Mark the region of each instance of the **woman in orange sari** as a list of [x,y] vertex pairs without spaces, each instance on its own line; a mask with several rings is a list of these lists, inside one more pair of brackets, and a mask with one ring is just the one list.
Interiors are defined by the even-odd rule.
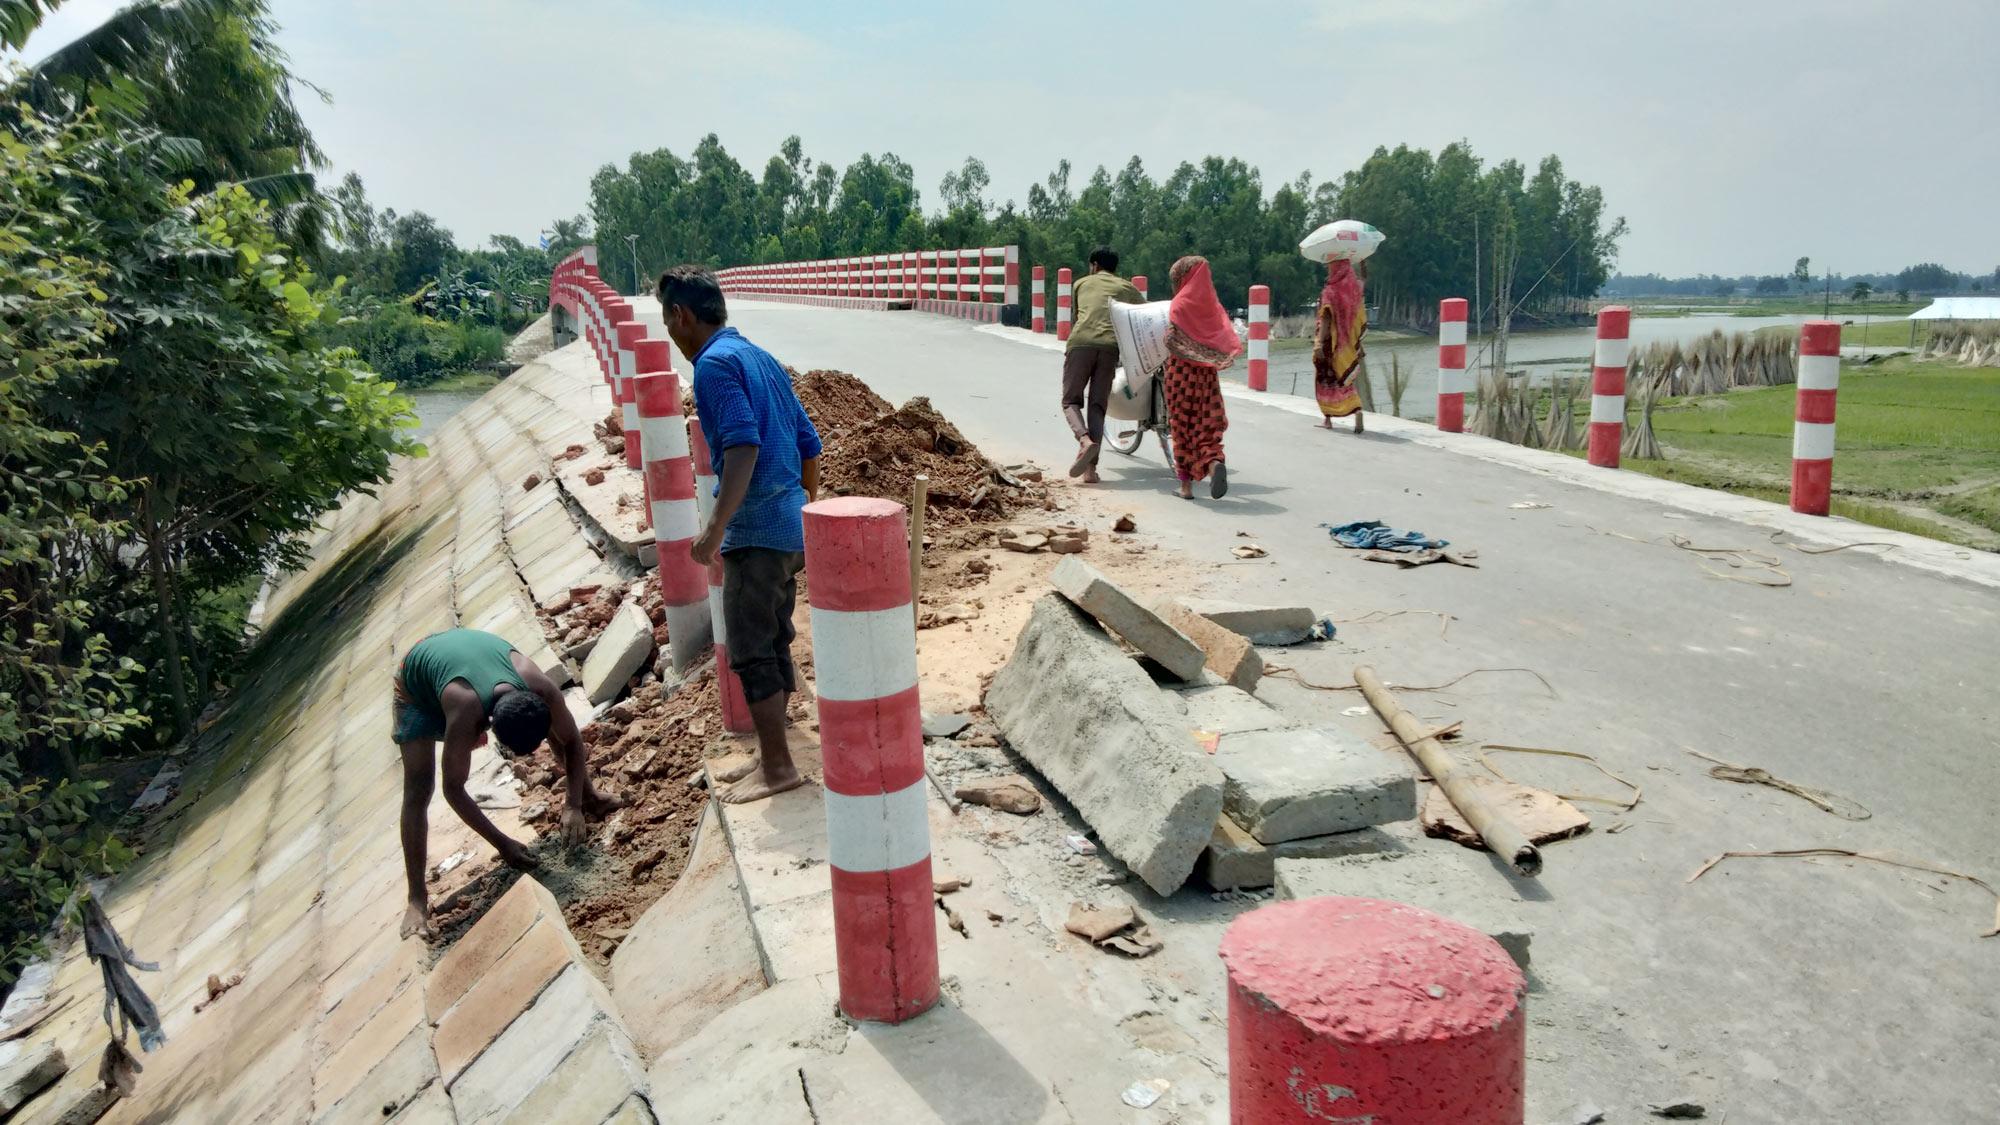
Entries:
[[1362,282],[1349,260],[1340,259],[1329,262],[1327,280],[1322,292],[1316,320],[1313,355],[1316,398],[1323,415],[1323,427],[1331,430],[1333,418],[1353,415],[1355,433],[1363,432],[1361,400],[1356,380],[1361,376],[1362,338],[1366,329],[1366,313],[1362,295]]
[[1206,258],[1189,255],[1176,260],[1168,273],[1173,292],[1169,313],[1164,383],[1174,458],[1181,498],[1192,499],[1192,483],[1205,478],[1211,479],[1211,497],[1219,499],[1227,493],[1227,476],[1221,437],[1228,426],[1219,385],[1219,371],[1230,364],[1242,347],[1217,297]]

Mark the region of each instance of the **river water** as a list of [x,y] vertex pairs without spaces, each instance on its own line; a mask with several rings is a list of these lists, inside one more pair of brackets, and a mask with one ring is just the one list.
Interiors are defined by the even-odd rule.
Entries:
[[441,391],[418,389],[407,392],[415,405],[415,411],[420,423],[415,436],[419,442],[429,442],[442,425],[466,406],[480,398],[486,391],[485,390]]
[[[1402,402],[1402,416],[1420,420],[1434,419],[1436,396],[1436,346],[1435,337],[1371,335],[1366,340],[1367,362],[1377,407],[1386,414],[1391,406],[1386,383],[1393,354],[1411,377]],[[1527,371],[1532,384],[1545,385],[1551,377],[1588,374],[1596,330],[1586,327],[1512,333],[1509,338],[1508,366],[1511,371]],[[1774,326],[1795,326],[1812,317],[1803,314],[1753,317],[1711,314],[1680,317],[1633,317],[1630,334],[1635,350],[1657,342],[1690,342],[1719,329],[1726,335]],[[1269,362],[1269,390],[1311,398],[1314,392],[1310,349],[1273,349]],[[1469,369],[1478,370],[1487,362],[1490,336],[1471,338],[1467,349]],[[1247,364],[1240,358],[1223,376],[1241,383],[1247,378]]]

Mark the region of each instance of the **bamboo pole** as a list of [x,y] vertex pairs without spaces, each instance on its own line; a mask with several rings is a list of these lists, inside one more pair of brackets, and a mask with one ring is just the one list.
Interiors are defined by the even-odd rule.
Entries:
[[1357,666],[1353,677],[1365,697],[1468,823],[1477,832],[1489,850],[1509,862],[1523,876],[1536,876],[1542,867],[1539,849],[1512,823],[1486,803],[1483,794],[1420,723],[1402,707],[1370,666]]
[[914,615],[920,615],[922,559],[928,488],[928,475],[918,474],[913,480],[911,505],[910,544],[911,603]]

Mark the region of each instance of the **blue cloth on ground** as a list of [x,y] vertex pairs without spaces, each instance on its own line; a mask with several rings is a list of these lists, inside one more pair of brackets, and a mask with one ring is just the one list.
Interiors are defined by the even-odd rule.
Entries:
[[1325,524],[1331,537],[1345,547],[1353,549],[1410,552],[1426,549],[1438,549],[1449,545],[1447,540],[1429,538],[1419,531],[1403,531],[1387,527],[1381,521],[1357,521],[1337,526]]

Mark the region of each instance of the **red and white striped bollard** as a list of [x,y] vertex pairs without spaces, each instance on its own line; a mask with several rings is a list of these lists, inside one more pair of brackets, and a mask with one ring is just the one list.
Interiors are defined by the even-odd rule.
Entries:
[[1588,462],[1594,466],[1619,468],[1625,409],[1626,374],[1630,353],[1630,309],[1622,306],[1609,306],[1599,311],[1593,368],[1591,419],[1588,434]]
[[1031,322],[1030,327],[1034,333],[1041,334],[1046,332],[1045,302],[1046,298],[1046,266],[1036,265],[1031,268],[1030,290],[1032,307],[1030,313]]
[[1247,384],[1250,390],[1262,392],[1268,390],[1268,374],[1270,294],[1269,286],[1252,284],[1248,292]]
[[636,363],[641,373],[633,379],[638,442],[643,448],[644,482],[655,542],[657,575],[665,611],[673,670],[685,672],[711,640],[707,572],[691,558],[690,547],[699,529],[692,464],[677,375],[672,371],[668,341],[644,339],[639,345]]
[[626,440],[625,459],[628,469],[641,469],[644,464],[640,439],[639,425],[640,419],[633,383],[637,371],[635,346],[647,339],[645,326],[635,319],[616,324],[618,362],[622,371],[621,386],[623,405],[621,420]]
[[1463,431],[1465,395],[1469,388],[1466,372],[1468,302],[1462,298],[1447,298],[1440,301],[1438,340],[1438,373],[1436,423],[1440,430],[1456,433]]
[[[734,733],[749,733],[755,730],[739,678],[729,663],[726,626],[722,602],[723,570],[720,558],[707,568],[708,600],[721,712],[725,730]],[[688,418],[687,429],[692,455],[697,511],[702,526],[706,527],[712,517],[718,479],[714,473],[710,454],[699,419]]]
[[1801,325],[1797,368],[1791,509],[1799,513],[1823,516],[1829,514],[1832,464],[1835,444],[1835,415],[1839,373],[1841,325],[1831,321],[1809,321]]
[[1070,337],[1072,313],[1072,270],[1068,268],[1059,268],[1057,273],[1056,294],[1056,336],[1059,341],[1067,341]]
[[851,1018],[896,1023],[933,1007],[939,996],[939,972],[906,514],[902,505],[888,500],[846,496],[808,504],[804,510],[806,569],[815,662],[841,1009]]

